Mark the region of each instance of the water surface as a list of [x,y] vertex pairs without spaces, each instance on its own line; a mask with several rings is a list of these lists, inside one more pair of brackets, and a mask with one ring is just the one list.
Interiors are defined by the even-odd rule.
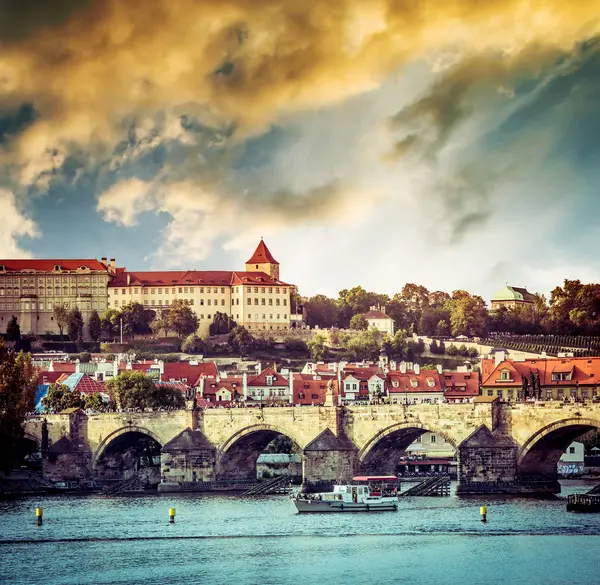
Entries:
[[[0,580],[15,584],[184,584],[191,583],[240,584],[317,584],[458,583],[465,585],[484,583],[529,584],[600,583],[600,570],[595,562],[600,545],[600,515],[566,513],[564,499],[550,500],[511,498],[409,498],[401,500],[398,513],[298,515],[287,496],[274,496],[257,499],[209,494],[157,495],[136,497],[62,496],[0,501]],[[590,489],[582,484],[570,483],[563,488],[563,498],[569,493]],[[35,526],[35,506],[44,507],[44,526]],[[488,523],[481,524],[478,506],[488,505]],[[168,524],[168,508],[177,508],[176,524]]]

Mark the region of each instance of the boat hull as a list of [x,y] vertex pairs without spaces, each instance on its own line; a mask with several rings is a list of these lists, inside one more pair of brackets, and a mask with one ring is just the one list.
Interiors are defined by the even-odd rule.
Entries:
[[385,502],[361,503],[353,503],[337,501],[311,500],[298,499],[294,498],[293,501],[299,513],[335,513],[366,512],[395,511],[399,508],[397,501]]

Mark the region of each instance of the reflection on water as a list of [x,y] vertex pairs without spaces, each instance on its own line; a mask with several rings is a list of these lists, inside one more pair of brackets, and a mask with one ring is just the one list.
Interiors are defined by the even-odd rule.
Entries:
[[[600,544],[600,515],[567,514],[565,507],[566,494],[589,489],[590,484],[566,481],[560,498],[546,500],[496,497],[474,498],[402,498],[397,513],[299,515],[287,497],[275,496],[256,499],[211,494],[161,495],[134,497],[68,496],[0,501],[0,579],[15,584],[157,583],[297,583],[304,585],[319,583],[433,583],[596,583],[594,552]],[[35,506],[44,507],[44,524],[40,528],[35,525]],[[488,505],[488,523],[480,523],[479,505]],[[168,507],[177,508],[176,524],[168,524]]]

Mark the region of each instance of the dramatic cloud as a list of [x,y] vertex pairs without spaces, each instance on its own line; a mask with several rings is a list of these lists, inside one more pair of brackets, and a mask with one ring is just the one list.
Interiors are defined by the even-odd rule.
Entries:
[[[357,265],[374,282],[408,254],[394,280],[422,280],[433,288],[467,287],[476,281],[472,268],[452,258],[474,256],[488,281],[502,275],[522,256],[514,237],[548,261],[557,254],[556,233],[569,233],[572,243],[585,236],[598,211],[591,188],[597,183],[599,66],[594,36],[600,33],[600,0],[581,0],[574,5],[558,0],[449,1],[357,0],[306,1],[188,0],[165,2],[146,0],[62,0],[54,2],[5,0],[0,9],[0,182],[21,198],[72,196],[68,213],[90,209],[84,221],[106,220],[113,241],[142,236],[150,222],[154,230],[140,246],[153,266],[178,266],[210,259],[215,250],[239,251],[260,235],[277,238],[283,255],[292,258],[309,288],[316,286],[315,256],[324,262],[334,279],[357,278]],[[476,237],[494,237],[493,257],[475,255]],[[552,272],[532,265],[526,269],[541,282]],[[574,211],[593,206],[576,227]],[[305,265],[298,259],[299,241],[310,258]],[[426,269],[432,261],[444,262],[443,268]]]
[[17,258],[31,256],[28,252],[24,251],[20,246],[19,241],[22,237],[28,236],[33,238],[39,236],[38,232],[34,223],[19,209],[14,196],[11,192],[0,189],[0,208],[2,212],[2,220],[0,224],[0,258]]

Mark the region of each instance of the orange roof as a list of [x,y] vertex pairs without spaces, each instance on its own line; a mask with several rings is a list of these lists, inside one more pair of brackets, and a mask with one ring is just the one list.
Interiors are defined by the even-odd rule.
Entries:
[[385,377],[380,367],[371,367],[369,368],[345,368],[342,377],[345,379],[350,376],[362,381],[367,381],[371,378],[376,375],[383,379],[386,378]]
[[257,264],[264,263],[279,264],[274,258],[267,247],[262,238],[258,245],[254,253],[251,257],[245,264]]
[[227,377],[225,378],[221,378],[218,382],[216,381],[205,382],[203,392],[204,396],[216,394],[220,389],[224,388],[233,394],[236,390],[240,396],[243,394],[243,381],[241,377]]
[[[568,386],[576,383],[582,385],[600,385],[600,357],[582,358],[544,358],[528,359],[523,361],[505,360],[492,370],[487,377],[482,376],[482,387],[521,387],[523,377],[530,378],[532,371],[539,376],[541,386]],[[500,380],[500,372],[503,368],[511,371],[512,381],[508,382]],[[563,374],[572,372],[571,380],[553,380],[553,374]]]
[[47,272],[53,272],[56,264],[64,271],[75,271],[82,267],[85,267],[95,271],[107,272],[107,266],[103,263],[95,259],[8,259],[6,260],[0,260],[0,265],[4,266],[6,271],[14,271],[31,270]]

